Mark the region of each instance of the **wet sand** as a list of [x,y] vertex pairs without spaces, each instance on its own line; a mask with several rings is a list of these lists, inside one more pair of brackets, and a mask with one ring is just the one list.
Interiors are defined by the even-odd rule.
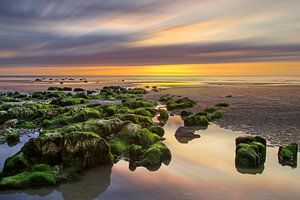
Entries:
[[[269,140],[272,144],[276,145],[293,142],[300,144],[300,85],[285,85],[263,84],[213,84],[209,85],[173,87],[172,87],[160,92],[147,94],[146,97],[155,99],[164,94],[187,96],[198,101],[198,104],[189,110],[196,112],[220,102],[226,102],[231,105],[226,109],[224,118],[216,121],[215,123],[223,127],[233,130],[243,131],[252,134],[261,135]],[[232,94],[231,98],[225,97]]]

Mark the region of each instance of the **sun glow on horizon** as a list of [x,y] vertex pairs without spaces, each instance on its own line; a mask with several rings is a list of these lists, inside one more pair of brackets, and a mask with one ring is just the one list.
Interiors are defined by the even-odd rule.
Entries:
[[26,67],[27,68],[16,67],[0,68],[0,74],[3,75],[65,75],[108,76],[300,76],[300,63],[296,62],[288,62],[284,63],[237,63],[203,64],[187,64],[165,65],[134,66],[72,66]]

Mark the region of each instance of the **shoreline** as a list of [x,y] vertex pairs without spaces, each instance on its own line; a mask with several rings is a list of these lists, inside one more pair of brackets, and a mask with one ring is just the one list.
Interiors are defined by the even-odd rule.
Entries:
[[[277,146],[294,142],[300,144],[300,106],[298,102],[300,102],[300,86],[278,86],[252,85],[223,85],[219,86],[203,85],[204,86],[192,87],[175,87],[169,88],[158,93],[151,93],[146,95],[147,98],[154,99],[158,99],[160,95],[169,94],[177,96],[185,96],[197,100],[198,104],[189,110],[195,112],[202,110],[219,102],[225,102],[231,105],[224,110],[225,117],[214,122],[221,127],[235,131],[242,131],[248,134],[264,136],[270,143],[270,145],[275,145]],[[225,97],[232,94],[231,98]]]
[[[69,82],[62,84],[47,81],[43,82],[35,82],[34,79],[16,82],[12,82],[0,80],[1,84],[0,92],[16,91],[27,93],[46,90],[49,86],[66,87],[81,87],[90,90],[98,90],[107,85],[118,85],[126,87],[138,87],[145,88],[146,85],[150,86],[150,91],[152,86],[156,86],[164,89],[158,92],[151,92],[145,95],[145,98],[157,100],[162,95],[166,94],[186,96],[199,102],[198,104],[189,110],[197,112],[202,110],[217,103],[226,102],[230,104],[230,107],[226,109],[225,113],[226,117],[215,121],[215,123],[224,128],[245,132],[249,134],[264,136],[273,145],[285,144],[293,142],[300,144],[300,106],[298,102],[300,102],[300,85],[292,83],[284,84],[280,82],[267,83],[251,82],[235,82],[221,81],[207,82],[203,84],[184,85],[180,85],[183,80],[172,80],[170,79],[163,81],[139,79],[135,80],[122,80],[117,77],[114,79],[109,79],[96,81],[88,79],[88,83],[78,82],[75,83]],[[173,81],[180,84],[169,84]],[[227,95],[232,95],[232,98],[226,98]]]

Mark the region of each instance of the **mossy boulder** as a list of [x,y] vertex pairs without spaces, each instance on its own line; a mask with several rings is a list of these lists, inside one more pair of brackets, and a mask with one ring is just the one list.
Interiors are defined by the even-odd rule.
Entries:
[[217,107],[210,107],[205,109],[204,108],[204,112],[209,113],[213,113],[219,110],[218,109]]
[[14,189],[35,186],[51,185],[55,185],[57,180],[57,178],[56,174],[58,173],[57,168],[44,164],[37,164],[39,165],[34,165],[30,170],[19,173],[12,176],[8,176],[0,179],[0,188],[5,189]]
[[209,125],[209,121],[206,116],[203,116],[195,115],[190,117],[189,117],[185,119],[184,120],[184,125],[187,126],[207,126]]
[[139,147],[136,151],[135,149],[135,155],[137,155],[131,163],[131,165],[136,166],[143,166],[147,168],[148,170],[153,171],[157,170],[161,165],[163,162],[166,166],[167,165],[170,163],[172,156],[170,151],[165,145],[160,142],[156,142],[150,146],[142,153],[140,153]]
[[130,100],[125,102],[124,101],[124,105],[128,107],[129,108],[134,109],[144,107],[153,107],[157,105],[157,102],[150,100]]
[[160,123],[160,125],[162,125],[166,124],[167,120],[168,122],[169,115],[168,111],[163,109],[159,109],[159,114],[158,119]]
[[154,122],[153,122],[151,117],[144,116],[140,115],[132,114],[122,114],[117,117],[121,120],[125,121],[129,121],[136,124],[140,124],[142,127],[146,127],[150,126],[154,124]]
[[20,140],[20,135],[19,131],[15,130],[11,130],[13,131],[8,131],[6,135],[6,139],[8,144],[15,144],[19,142]]
[[164,94],[166,95],[162,95],[159,99],[158,101],[163,102],[167,102],[173,99],[172,98],[170,95],[171,94]]
[[292,144],[280,146],[279,148],[278,155],[278,159],[280,164],[284,166],[286,165],[288,166],[295,167],[293,168],[297,167],[297,159],[298,149],[298,145],[294,143],[292,143]]
[[[24,146],[17,154],[7,159],[4,166],[1,176],[5,178],[30,171],[33,166],[37,164],[47,164],[51,166],[60,166],[62,169],[61,173],[70,175],[86,168],[101,164],[111,164],[113,158],[108,144],[98,134],[91,132],[72,132],[68,133],[48,133],[31,140],[27,143]],[[35,185],[39,185],[38,181]]]
[[25,158],[23,153],[21,152],[15,155],[10,157],[5,161],[3,169],[1,173],[1,177],[13,176],[14,175],[19,173],[30,169],[31,167],[31,165],[29,161]]
[[78,123],[63,127],[59,129],[56,130],[59,132],[74,132],[78,131],[83,132],[92,132],[96,133],[100,136],[102,137],[106,137],[112,134],[114,134],[120,132],[124,126],[129,123],[127,121],[123,121],[117,118],[113,118],[108,120],[102,119],[92,119],[82,123]]
[[25,107],[12,107],[7,110],[7,111],[9,119],[31,119],[33,118],[35,114],[34,111],[29,108]]
[[100,118],[101,116],[100,112],[97,110],[92,108],[86,107],[76,107],[69,110],[69,111],[63,114],[57,116],[49,120],[50,119],[46,119],[42,122],[42,126],[45,127],[59,127],[67,125],[74,123],[87,121],[87,120],[95,118]]
[[187,117],[193,114],[191,111],[190,111],[185,110],[181,111],[181,115],[180,113],[181,117]]
[[266,154],[266,141],[262,138],[258,136],[254,137],[248,136],[244,137],[238,137],[236,140],[236,159],[235,159],[237,168],[238,167],[245,168],[256,168],[263,164],[265,162]]
[[210,117],[210,120],[213,120],[223,118],[224,114],[220,111],[218,111],[214,112]]
[[187,97],[182,97],[184,98],[181,98],[177,100],[176,101],[172,100],[167,101],[167,108],[168,110],[181,109],[193,107],[196,103],[196,101],[192,100]]
[[163,128],[160,126],[154,126],[156,125],[149,127],[149,129],[151,132],[156,134],[160,136],[161,137],[163,137],[165,132]]
[[51,104],[53,104],[59,106],[68,106],[82,104],[87,103],[87,100],[83,98],[77,98],[70,97],[66,98],[59,98],[52,100]]

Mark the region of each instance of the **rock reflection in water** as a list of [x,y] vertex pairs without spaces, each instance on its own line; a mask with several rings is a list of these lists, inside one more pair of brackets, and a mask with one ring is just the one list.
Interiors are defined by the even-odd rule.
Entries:
[[[78,175],[75,179],[70,182],[64,183],[58,186],[54,187],[47,187],[32,189],[23,190],[22,193],[13,190],[9,191],[5,191],[6,195],[1,197],[1,199],[32,199],[36,197],[53,197],[53,199],[74,200],[74,199],[83,200],[92,200],[96,198],[104,192],[106,191],[110,184],[110,177],[112,169],[112,166],[99,166],[90,169]],[[11,194],[13,198],[10,197],[10,193]]]
[[189,127],[183,126],[179,126],[175,133],[175,137],[179,143],[187,144],[190,141],[196,138],[200,138],[200,135],[196,134],[195,133],[194,135],[195,131],[208,129],[206,128],[208,127],[201,126]]

